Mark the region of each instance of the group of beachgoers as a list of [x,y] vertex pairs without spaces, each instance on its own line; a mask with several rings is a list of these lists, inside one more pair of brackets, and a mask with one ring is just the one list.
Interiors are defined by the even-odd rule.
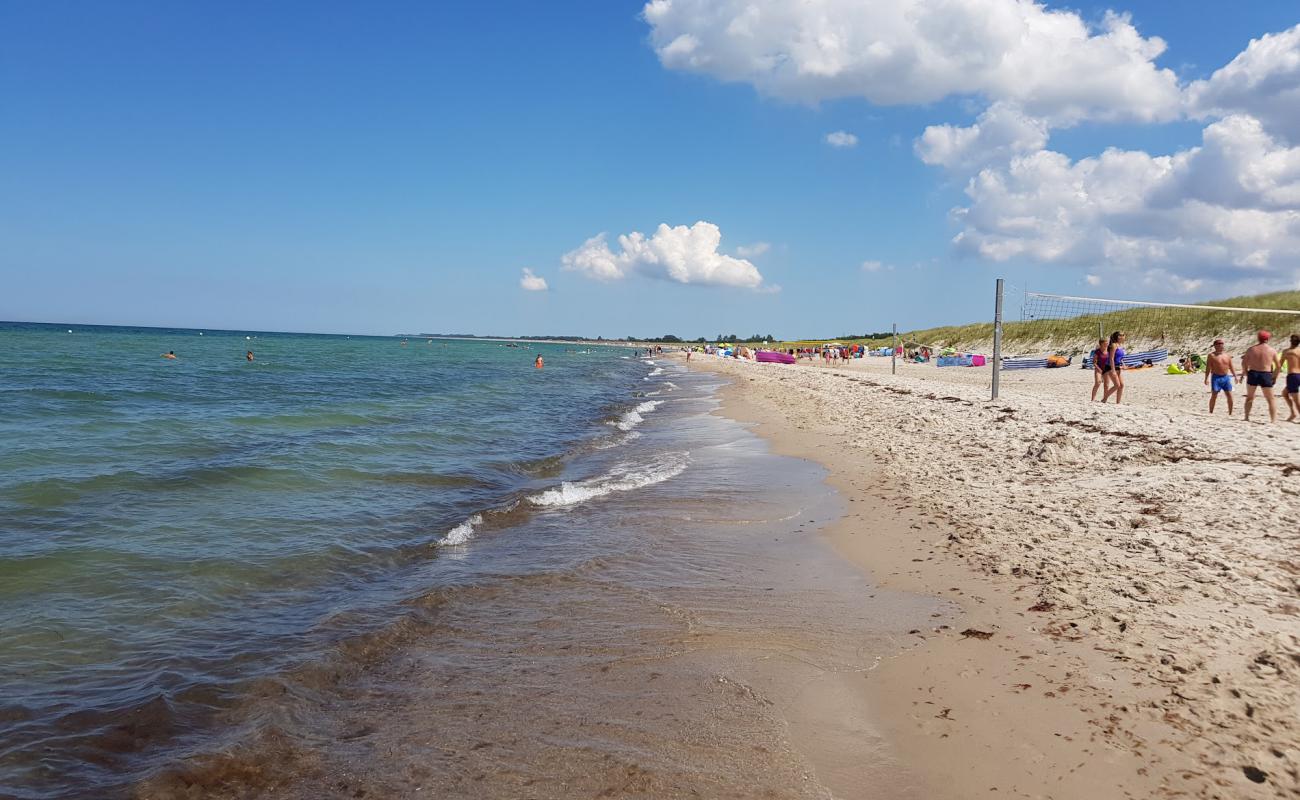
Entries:
[[[1289,411],[1288,422],[1300,422],[1300,334],[1290,334],[1290,347],[1279,352],[1269,345],[1272,335],[1268,330],[1259,330],[1256,335],[1257,341],[1242,354],[1240,371],[1235,367],[1233,355],[1225,350],[1225,342],[1221,337],[1213,340],[1212,351],[1205,357],[1205,385],[1210,387],[1209,413],[1213,415],[1220,393],[1224,396],[1229,416],[1234,412],[1234,380],[1246,380],[1247,388],[1243,418],[1248,422],[1257,392],[1262,394],[1267,404],[1271,423],[1277,420],[1277,412],[1274,388],[1279,377],[1285,371],[1285,385],[1282,395]],[[1124,387],[1123,370],[1131,368],[1125,364],[1124,333],[1116,330],[1108,339],[1099,339],[1092,355],[1094,382],[1091,398],[1095,402],[1100,389],[1102,404],[1114,397],[1116,404],[1122,402]],[[1180,364],[1180,372],[1196,372],[1200,359],[1187,357]]]

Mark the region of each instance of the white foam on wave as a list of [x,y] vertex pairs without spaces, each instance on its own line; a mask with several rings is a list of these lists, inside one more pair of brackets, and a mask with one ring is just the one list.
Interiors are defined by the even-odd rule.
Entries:
[[610,423],[615,427],[623,431],[630,431],[645,420],[643,414],[651,412],[665,401],[651,400],[640,403],[632,410],[624,413],[618,421]]
[[604,475],[583,481],[565,482],[559,486],[542,492],[527,499],[531,504],[541,507],[568,507],[599,497],[622,491],[629,491],[664,482],[680,474],[686,469],[689,460],[687,452],[671,452],[658,455],[648,463],[636,464],[620,464]]
[[643,433],[633,430],[618,436],[612,437],[597,443],[593,448],[597,450],[605,450],[620,446],[641,437]]
[[657,367],[649,373],[649,377],[653,377],[664,374],[664,368],[655,366]]
[[477,527],[482,524],[484,517],[480,514],[475,514],[450,530],[436,543],[439,545],[450,546],[466,544],[473,535]]

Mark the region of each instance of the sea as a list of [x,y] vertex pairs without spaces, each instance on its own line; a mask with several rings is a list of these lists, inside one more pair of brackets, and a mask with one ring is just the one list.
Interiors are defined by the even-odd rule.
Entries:
[[[798,747],[799,685],[828,675],[860,677],[937,609],[932,600],[882,591],[823,544],[817,532],[846,510],[815,463],[773,455],[749,428],[717,414],[722,379],[643,349],[590,345],[0,322],[0,798],[358,797],[832,797],[811,756]],[[883,761],[888,753],[865,734],[861,759]]]

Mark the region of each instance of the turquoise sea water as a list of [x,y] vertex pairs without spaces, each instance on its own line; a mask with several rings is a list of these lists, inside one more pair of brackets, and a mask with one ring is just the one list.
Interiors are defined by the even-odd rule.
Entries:
[[[565,455],[632,437],[649,367],[622,349],[543,345],[512,349],[500,343],[356,337],[0,323],[0,732],[0,793],[33,798],[119,783],[158,765],[205,734],[251,678],[292,668],[344,633],[365,628],[411,592],[411,571],[422,569],[421,583],[467,581],[474,570],[465,558],[440,558],[438,542],[455,530],[458,542],[474,534],[476,515],[548,490],[564,493]],[[630,466],[624,479],[654,480]],[[545,370],[532,367],[537,353],[546,356]]]

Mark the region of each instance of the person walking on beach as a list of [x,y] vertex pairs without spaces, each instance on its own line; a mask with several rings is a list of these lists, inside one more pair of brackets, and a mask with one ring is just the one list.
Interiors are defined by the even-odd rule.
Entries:
[[1261,390],[1267,403],[1271,422],[1276,422],[1276,406],[1273,390],[1279,367],[1279,363],[1276,351],[1267,344],[1271,337],[1271,333],[1265,329],[1257,332],[1257,343],[1248,349],[1243,356],[1242,365],[1248,388],[1244,408],[1244,419],[1248,422],[1256,390]]
[[1300,334],[1291,334],[1290,339],[1291,347],[1283,351],[1280,356],[1281,362],[1287,368],[1286,385],[1283,395],[1288,407],[1290,414],[1286,421],[1293,422],[1300,418]]
[[1120,331],[1115,331],[1110,336],[1108,345],[1110,370],[1105,373],[1110,376],[1110,385],[1106,388],[1101,402],[1104,404],[1110,396],[1114,394],[1116,404],[1121,404],[1124,386],[1122,372],[1125,355],[1123,344],[1126,338],[1125,334]]
[[1106,374],[1109,368],[1108,339],[1098,339],[1096,349],[1092,352],[1094,383],[1091,394],[1091,401],[1096,401],[1098,390],[1106,385],[1107,381]]
[[1235,370],[1230,353],[1225,352],[1223,339],[1219,338],[1213,341],[1213,351],[1207,355],[1207,365],[1204,384],[1211,387],[1211,395],[1209,401],[1209,413],[1213,414],[1219,392],[1224,393],[1229,416],[1233,415],[1233,381]]

